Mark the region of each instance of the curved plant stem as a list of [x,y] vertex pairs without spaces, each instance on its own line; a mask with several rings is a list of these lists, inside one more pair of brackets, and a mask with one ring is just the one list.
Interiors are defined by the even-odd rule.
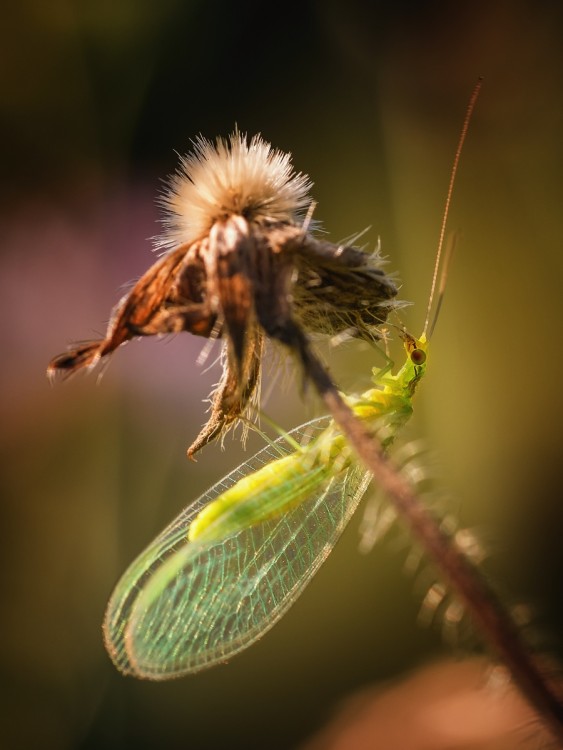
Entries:
[[398,513],[465,606],[474,624],[483,639],[509,669],[522,692],[543,718],[554,736],[563,746],[563,704],[521,637],[516,626],[492,589],[451,538],[446,535],[410,485],[385,455],[378,441],[366,428],[344,401],[326,369],[312,350],[307,339],[303,336],[297,348],[304,368],[333,417],[363,463],[389,498]]

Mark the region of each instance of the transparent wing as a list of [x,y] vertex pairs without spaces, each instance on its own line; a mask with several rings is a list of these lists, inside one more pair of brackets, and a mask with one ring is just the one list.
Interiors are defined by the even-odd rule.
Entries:
[[[275,624],[299,596],[330,552],[355,510],[369,483],[367,476],[358,466],[322,483],[305,502],[281,516],[242,530],[228,538],[213,542],[188,542],[187,529],[200,509],[238,481],[275,459],[293,452],[281,438],[233,471],[182,512],[174,522],[157,537],[133,563],[116,586],[109,603],[104,624],[106,646],[116,666],[123,672],[150,679],[167,679],[203,669],[224,661],[251,644]],[[331,422],[327,417],[303,425],[290,433],[298,440],[318,435]]]

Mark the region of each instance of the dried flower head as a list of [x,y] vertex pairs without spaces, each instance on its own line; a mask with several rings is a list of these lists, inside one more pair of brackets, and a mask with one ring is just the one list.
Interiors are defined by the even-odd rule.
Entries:
[[312,184],[306,175],[294,174],[290,154],[275,150],[257,134],[249,141],[237,131],[228,140],[218,139],[216,145],[201,136],[195,140],[193,152],[180,158],[179,170],[169,181],[169,189],[161,201],[165,214],[164,222],[165,232],[158,240],[158,247],[170,250],[181,244],[194,241],[208,234],[216,221],[226,216],[240,214],[250,221],[288,222],[295,223],[311,203],[309,194]]
[[133,337],[184,331],[206,337],[221,337],[225,340],[224,373],[212,397],[211,415],[187,454],[191,456],[242,416],[258,389],[265,335],[287,346],[298,355],[306,369],[307,331],[333,335],[348,329],[353,336],[370,340],[379,339],[378,329],[395,305],[396,285],[382,270],[379,249],[371,253],[315,238],[302,218],[311,201],[309,177],[293,171],[290,155],[274,149],[258,135],[249,140],[236,130],[228,140],[219,139],[215,145],[200,137],[195,143],[194,153],[182,158],[179,168],[161,202],[165,210],[163,234],[157,239],[157,248],[165,251],[114,308],[105,339],[84,344],[54,358],[47,374],[68,373],[91,366]]

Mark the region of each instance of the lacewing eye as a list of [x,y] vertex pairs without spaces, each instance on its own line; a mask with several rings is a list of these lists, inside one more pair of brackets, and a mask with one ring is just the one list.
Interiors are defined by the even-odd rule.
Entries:
[[411,361],[416,365],[423,365],[426,360],[426,353],[423,349],[415,348],[410,354]]

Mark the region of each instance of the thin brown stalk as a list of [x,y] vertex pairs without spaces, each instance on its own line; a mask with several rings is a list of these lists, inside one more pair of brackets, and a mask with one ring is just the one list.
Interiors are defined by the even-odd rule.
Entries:
[[344,401],[326,369],[311,348],[304,336],[298,348],[304,368],[336,422],[364,465],[372,474],[378,485],[387,495],[400,516],[462,602],[483,640],[508,668],[521,691],[543,719],[555,738],[563,745],[563,706],[552,685],[525,644],[515,624],[490,586],[448,535],[443,532],[438,523],[405,478],[395,469],[379,443]]

